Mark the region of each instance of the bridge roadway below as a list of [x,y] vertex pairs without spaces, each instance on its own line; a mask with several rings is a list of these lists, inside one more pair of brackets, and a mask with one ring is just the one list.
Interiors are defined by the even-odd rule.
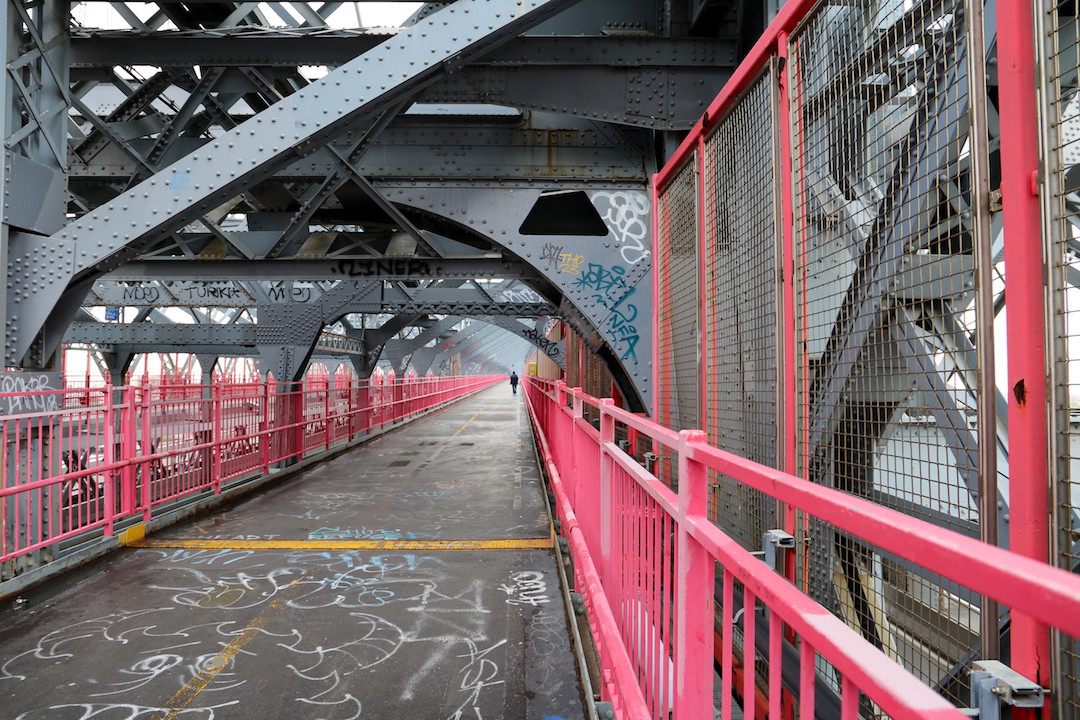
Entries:
[[501,384],[393,431],[216,511],[173,527],[23,595],[24,601],[0,610],[0,717],[24,720],[227,720],[236,718],[409,719],[481,719],[577,720],[583,717],[580,689],[523,397]]

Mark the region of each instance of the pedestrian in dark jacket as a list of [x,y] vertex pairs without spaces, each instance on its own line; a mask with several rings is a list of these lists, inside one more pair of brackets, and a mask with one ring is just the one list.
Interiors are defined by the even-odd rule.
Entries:
[[516,394],[517,389],[519,381],[519,378],[516,373],[512,371],[510,377],[510,382],[512,389],[513,394],[517,395]]

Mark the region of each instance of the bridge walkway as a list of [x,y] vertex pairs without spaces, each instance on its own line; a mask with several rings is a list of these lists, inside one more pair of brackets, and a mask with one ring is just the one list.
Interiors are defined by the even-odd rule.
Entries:
[[581,694],[524,401],[501,384],[357,447],[220,510],[169,529],[30,592],[0,612],[0,706],[3,717],[24,720],[104,717],[129,720],[268,718],[453,718],[582,719]]

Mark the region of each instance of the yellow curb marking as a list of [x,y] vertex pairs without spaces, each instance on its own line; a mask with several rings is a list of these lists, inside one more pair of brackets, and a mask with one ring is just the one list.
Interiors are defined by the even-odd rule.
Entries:
[[232,540],[226,539],[214,540],[192,539],[147,539],[130,545],[137,548],[208,549],[317,551],[322,550],[393,550],[397,551],[414,550],[445,551],[546,549],[553,547],[552,537],[544,538],[489,540],[401,540],[367,541],[363,540],[335,541],[271,540]]
[[117,535],[118,543],[122,546],[133,545],[143,540],[146,535],[146,523],[140,523],[121,532]]

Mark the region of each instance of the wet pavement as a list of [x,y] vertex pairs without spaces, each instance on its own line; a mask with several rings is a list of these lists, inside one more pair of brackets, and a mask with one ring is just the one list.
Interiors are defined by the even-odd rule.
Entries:
[[579,686],[523,402],[498,385],[438,413],[387,434],[220,511],[151,536],[142,547],[124,550],[27,594],[28,606],[0,611],[0,718],[79,720],[224,720],[234,718],[322,718],[336,720],[409,718],[569,720],[583,717]]

